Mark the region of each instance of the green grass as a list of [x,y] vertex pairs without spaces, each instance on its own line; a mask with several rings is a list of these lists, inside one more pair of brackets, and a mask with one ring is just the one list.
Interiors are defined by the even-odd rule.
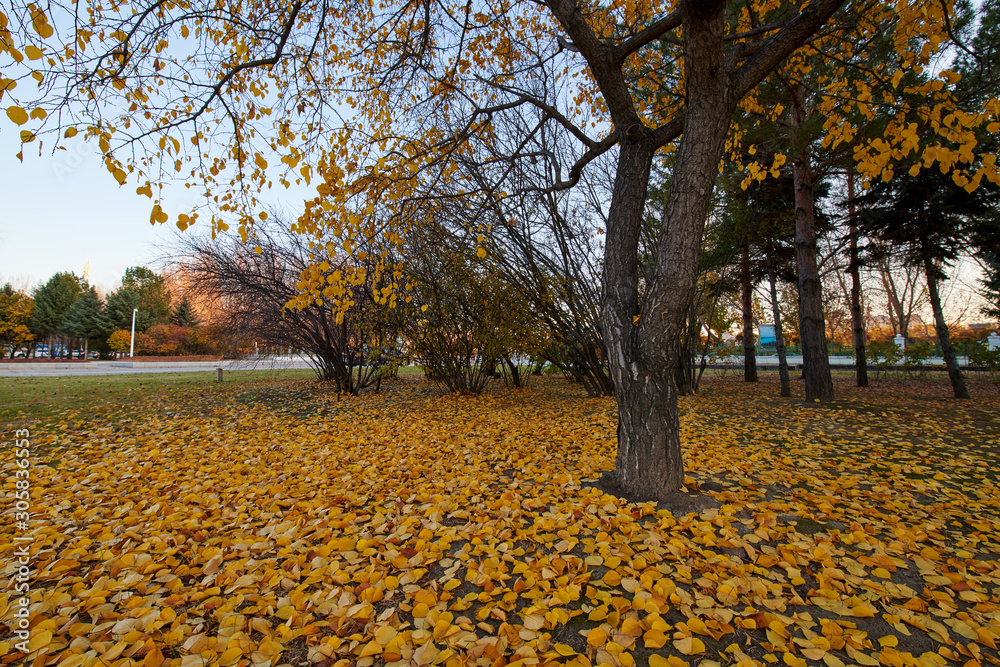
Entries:
[[[162,398],[167,394],[209,399],[214,393],[231,391],[242,392],[250,389],[252,384],[267,380],[312,380],[316,374],[310,369],[284,369],[280,370],[225,370],[223,383],[217,383],[215,371],[113,375],[65,376],[0,378],[0,424],[15,425],[49,419],[69,411],[86,412],[107,411],[116,414],[125,414],[151,400]],[[398,374],[404,377],[423,376],[423,370],[418,367],[399,367]]]
[[421,376],[425,373],[422,368],[418,366],[402,366],[398,368],[397,373],[400,376]]
[[[218,389],[214,372],[149,373],[142,374],[0,378],[0,423],[21,423],[47,419],[68,411],[99,411],[113,406],[125,410],[142,404],[144,400],[167,392],[185,394]],[[270,379],[307,379],[316,377],[311,369],[292,369],[288,370],[269,370],[225,371],[222,386],[226,390],[255,381]]]

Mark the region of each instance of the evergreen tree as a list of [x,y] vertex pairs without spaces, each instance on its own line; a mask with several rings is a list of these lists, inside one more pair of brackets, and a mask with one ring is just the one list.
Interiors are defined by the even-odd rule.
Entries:
[[947,278],[946,269],[971,248],[996,248],[1000,240],[1000,187],[985,182],[972,192],[956,184],[951,176],[942,174],[939,169],[924,169],[911,178],[876,183],[859,201],[869,209],[863,229],[869,237],[883,242],[873,246],[899,252],[907,264],[921,268],[925,273],[937,334],[956,397],[969,398],[968,390],[958,366],[942,307],[939,291],[940,282]]
[[197,327],[200,323],[186,296],[185,296],[177,307],[173,312],[171,320],[175,325],[186,327]]
[[106,337],[113,329],[111,323],[104,312],[104,305],[94,288],[90,286],[73,304],[68,311],[60,328],[61,332],[85,340],[85,351],[89,346],[89,340]]
[[142,331],[155,324],[155,319],[150,312],[140,308],[140,297],[137,291],[123,287],[108,295],[105,308],[107,316],[115,329],[131,330],[132,324],[133,309],[139,309],[135,322],[137,331]]
[[[993,94],[1000,76],[1000,0],[986,0],[979,6],[979,22],[976,34],[970,43],[971,53],[964,52],[959,54],[958,70],[962,77],[960,85],[965,94],[980,102]],[[981,281],[982,289],[981,294],[988,302],[982,309],[983,315],[1000,320],[1000,250],[986,238],[980,241],[978,256],[986,274]],[[995,133],[983,138],[976,150],[983,152],[996,150],[997,137]]]
[[[34,310],[32,318],[32,331],[39,336],[52,336],[59,333],[69,309],[81,294],[82,288],[79,279],[72,273],[61,272],[54,275],[43,285],[35,290],[34,297]],[[50,357],[54,356],[54,349],[50,344],[49,351]]]
[[174,315],[170,307],[170,295],[163,277],[155,274],[145,267],[131,267],[125,271],[120,289],[108,296],[106,304],[106,314],[115,329],[131,330],[132,324],[133,309],[137,309],[135,320],[136,331],[145,331],[155,324],[165,324],[171,322]]
[[139,308],[149,312],[154,324],[170,322],[172,314],[170,305],[171,297],[164,278],[145,267],[131,267],[126,270],[122,280],[122,289],[134,290],[139,296]]

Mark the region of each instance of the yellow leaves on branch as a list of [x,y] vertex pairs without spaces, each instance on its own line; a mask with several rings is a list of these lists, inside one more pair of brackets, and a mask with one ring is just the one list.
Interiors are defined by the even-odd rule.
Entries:
[[47,39],[55,33],[52,27],[48,22],[48,18],[42,9],[34,5],[29,5],[29,10],[32,16],[32,27],[41,37]]
[[[838,38],[836,20],[829,26],[829,34],[816,37],[818,51],[800,50],[783,64],[786,78],[807,81],[812,92],[808,112],[823,119],[822,146],[829,148],[852,146],[857,170],[865,187],[875,179],[888,180],[903,172],[915,175],[923,168],[936,167],[951,175],[957,184],[972,192],[984,178],[1000,184],[995,155],[980,155],[975,137],[976,131],[1000,129],[1000,111],[997,99],[988,100],[981,109],[962,109],[954,91],[962,75],[947,68],[930,77],[923,76],[950,40],[944,13],[956,11],[949,4],[930,0],[911,2],[874,4],[846,25],[851,39]],[[868,50],[888,33],[895,48],[889,70],[879,82],[842,65],[855,59],[865,64],[885,61],[885,54]],[[776,122],[781,111],[758,100],[759,91],[754,91],[739,104],[760,125]],[[744,187],[770,174],[763,165],[752,161],[745,165]],[[741,164],[741,138],[747,128],[734,128],[727,150]],[[878,116],[886,121],[880,137],[865,136],[865,130]],[[815,65],[822,59],[827,67],[821,72],[815,71]],[[834,54],[835,58],[824,60],[818,53]]]
[[741,188],[745,191],[753,181],[762,182],[769,174],[773,179],[779,176],[781,167],[787,162],[787,156],[781,153],[778,153],[774,155],[770,168],[765,167],[756,161],[749,162],[745,167],[747,175],[741,183]]
[[167,214],[162,209],[159,203],[153,205],[150,217],[150,223],[152,225],[165,223],[168,219]]

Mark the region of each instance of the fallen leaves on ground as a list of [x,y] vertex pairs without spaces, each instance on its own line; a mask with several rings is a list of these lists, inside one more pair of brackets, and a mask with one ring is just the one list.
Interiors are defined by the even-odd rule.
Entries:
[[[682,399],[687,485],[695,512],[625,501],[599,491],[591,482],[614,464],[614,402],[586,398],[557,379],[545,379],[530,390],[474,398],[436,397],[425,385],[401,381],[381,395],[339,400],[286,383],[201,405],[196,396],[165,397],[118,424],[73,415],[36,433],[33,445],[43,458],[33,469],[34,532],[30,654],[24,658],[10,632],[0,640],[0,662],[67,667],[265,666],[593,665],[670,667],[736,665],[937,667],[1000,665],[1000,498],[996,464],[1000,443],[996,399],[962,404],[942,399],[941,386],[885,396],[837,387],[847,398],[827,407],[774,398],[775,387],[717,380],[700,396]],[[12,516],[2,514],[0,618],[13,625]],[[8,498],[15,486],[6,460]]]

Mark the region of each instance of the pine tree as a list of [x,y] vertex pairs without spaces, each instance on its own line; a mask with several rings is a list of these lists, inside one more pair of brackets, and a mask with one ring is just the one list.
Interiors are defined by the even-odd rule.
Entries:
[[170,306],[170,295],[166,288],[165,280],[145,267],[129,267],[124,274],[121,287],[107,297],[106,312],[115,329],[131,330],[132,324],[133,309],[138,309],[135,318],[135,331],[144,331],[156,324],[171,322],[172,312]]
[[85,356],[91,339],[103,338],[113,330],[112,324],[104,312],[104,305],[94,288],[90,287],[73,304],[68,311],[60,329],[62,333],[81,338],[85,340]]
[[952,178],[935,169],[928,169],[908,178],[874,185],[868,193],[857,200],[867,208],[863,231],[871,238],[881,241],[876,247],[898,252],[906,264],[921,268],[925,275],[937,333],[956,398],[969,398],[968,389],[958,366],[941,303],[939,285],[947,277],[945,269],[970,249],[995,247],[1000,237],[1000,187],[986,182],[972,192],[956,184]]
[[166,323],[170,321],[172,313],[170,306],[171,296],[166,286],[165,279],[146,267],[131,267],[126,270],[122,280],[122,289],[129,289],[138,292],[140,303],[140,309],[148,311],[154,320],[153,324]]
[[[42,286],[37,289],[34,294],[34,310],[32,320],[32,331],[39,336],[52,336],[59,333],[69,309],[78,298],[82,291],[79,279],[72,273],[61,272],[54,275]],[[49,351],[50,357],[54,356],[55,349],[50,345]]]
[[177,307],[173,312],[171,320],[175,325],[186,327],[197,327],[200,323],[186,296],[185,296]]

